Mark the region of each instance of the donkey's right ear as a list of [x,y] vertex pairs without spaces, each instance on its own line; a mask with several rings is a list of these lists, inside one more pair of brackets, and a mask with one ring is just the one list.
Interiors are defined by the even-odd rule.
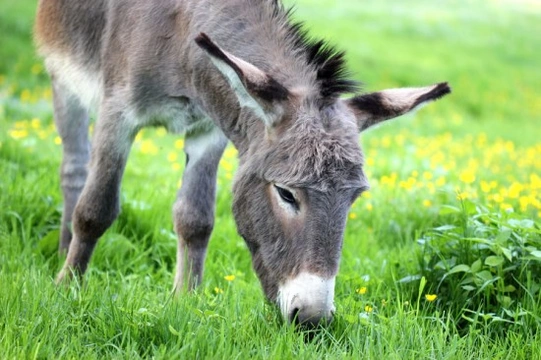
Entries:
[[277,124],[281,119],[284,111],[284,102],[290,97],[290,91],[269,75],[255,66],[227,52],[219,47],[205,34],[203,33],[196,37],[195,42],[205,51],[219,71],[225,76],[235,93],[242,107],[247,107],[253,110],[258,117],[262,119],[267,127],[271,128]]

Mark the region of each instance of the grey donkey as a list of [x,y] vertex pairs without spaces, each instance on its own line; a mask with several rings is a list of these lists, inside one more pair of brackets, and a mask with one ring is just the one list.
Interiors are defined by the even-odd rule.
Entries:
[[[64,198],[60,251],[67,251],[66,261],[57,278],[61,282],[84,273],[97,241],[118,215],[120,184],[132,142],[141,127],[162,126],[185,137],[186,168],[173,210],[174,227],[178,236],[177,266],[174,287],[177,291],[194,288],[201,282],[207,247],[214,223],[217,166],[229,139],[238,151],[239,163],[233,186],[233,212],[239,233],[244,239],[252,255],[253,265],[268,299],[278,304],[285,319],[308,326],[331,321],[334,313],[334,287],[339,265],[348,210],[353,202],[369,186],[363,170],[363,156],[358,141],[359,132],[381,122],[401,115],[451,92],[446,82],[426,87],[394,89],[362,95],[345,68],[344,55],[324,42],[310,39],[301,25],[290,20],[291,11],[275,0],[40,0],[35,25],[35,40],[52,80],[55,122],[63,144],[61,182]],[[88,131],[90,109],[97,111],[98,117],[90,146]],[[349,98],[342,98],[346,94],[357,94]]]

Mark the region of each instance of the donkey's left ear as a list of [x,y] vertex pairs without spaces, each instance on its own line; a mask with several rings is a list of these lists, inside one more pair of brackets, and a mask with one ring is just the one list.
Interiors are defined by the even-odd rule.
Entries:
[[287,88],[286,88],[269,75],[255,66],[227,52],[219,47],[205,34],[201,33],[195,40],[198,45],[205,51],[219,71],[226,77],[237,97],[242,107],[248,107],[254,111],[257,116],[263,120],[266,126],[270,128],[274,126],[281,120],[284,109],[283,103],[287,100],[290,94]]
[[359,131],[362,131],[385,120],[391,119],[409,112],[427,103],[438,99],[451,92],[451,89],[446,82],[430,86],[419,88],[407,88],[391,89],[357,96],[350,99],[344,100],[346,104],[355,114]]

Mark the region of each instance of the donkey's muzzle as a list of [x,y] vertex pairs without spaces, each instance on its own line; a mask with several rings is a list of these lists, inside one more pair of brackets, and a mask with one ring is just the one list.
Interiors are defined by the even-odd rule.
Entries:
[[315,327],[321,324],[328,324],[332,321],[335,309],[333,302],[334,292],[335,278],[326,279],[314,274],[306,273],[301,273],[296,277],[287,281],[279,287],[278,301],[283,317],[291,323],[298,324],[307,327]]

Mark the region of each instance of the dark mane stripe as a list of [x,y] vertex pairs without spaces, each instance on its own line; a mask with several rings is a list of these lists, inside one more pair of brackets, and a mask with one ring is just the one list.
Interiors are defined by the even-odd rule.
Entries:
[[321,95],[325,98],[334,98],[338,97],[342,94],[359,92],[361,84],[351,78],[351,73],[346,69],[345,53],[337,49],[323,40],[310,37],[302,22],[297,22],[292,20],[292,16],[295,10],[293,6],[286,10],[278,1],[274,1],[275,8],[274,15],[281,18],[284,22],[290,38],[293,43],[294,47],[306,54],[307,64],[314,67],[317,72],[317,81],[320,86]]

